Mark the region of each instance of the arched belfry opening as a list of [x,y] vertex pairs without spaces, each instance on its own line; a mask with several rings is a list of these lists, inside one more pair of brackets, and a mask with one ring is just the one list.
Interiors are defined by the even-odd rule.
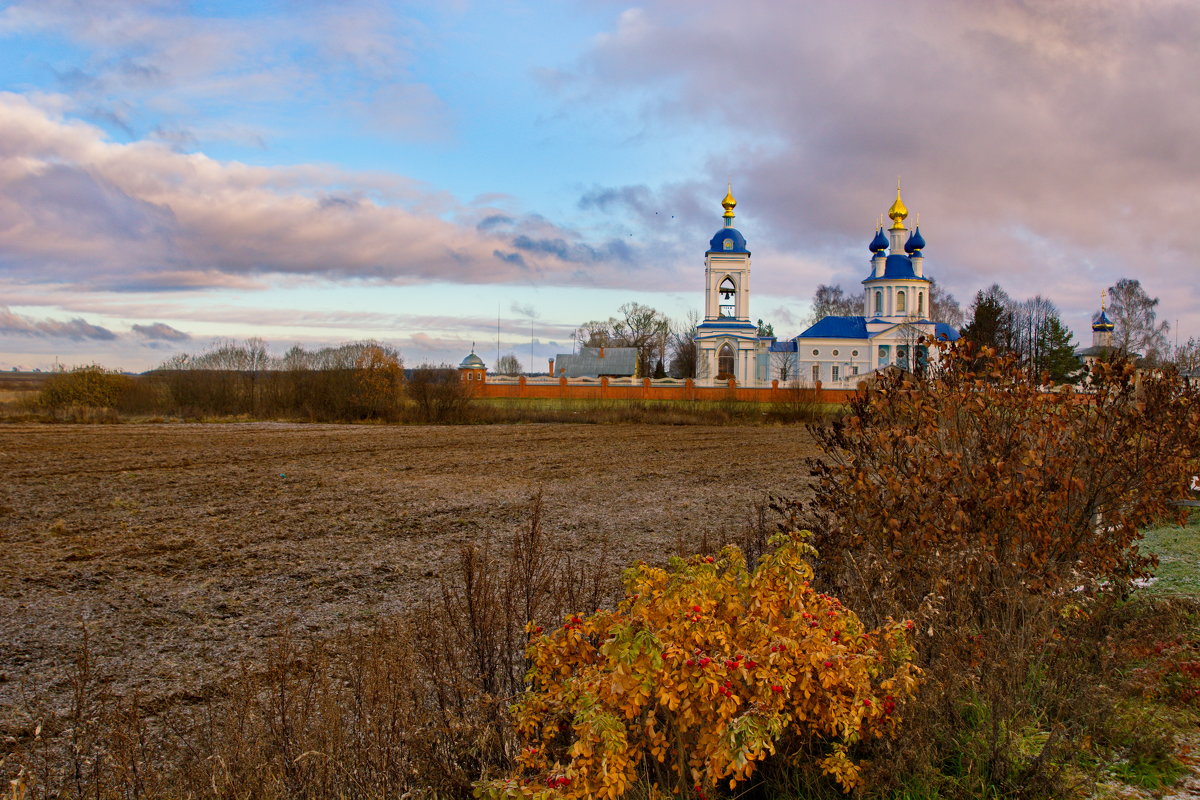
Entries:
[[727,380],[735,377],[734,373],[735,367],[735,354],[733,349],[729,343],[723,344],[718,352],[718,371],[717,380]]
[[719,310],[719,316],[732,318],[736,316],[736,299],[737,289],[732,277],[727,275],[720,284],[718,290],[720,299]]

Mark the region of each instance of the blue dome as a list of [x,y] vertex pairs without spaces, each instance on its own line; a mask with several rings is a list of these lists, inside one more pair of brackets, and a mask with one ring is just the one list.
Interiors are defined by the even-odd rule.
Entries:
[[880,278],[876,278],[873,273],[862,282],[866,283],[875,280],[898,279],[907,279],[928,280],[922,277],[917,276],[913,267],[911,258],[907,256],[898,254],[890,254],[886,258],[884,273]]
[[[748,253],[744,236],[736,228],[722,228],[711,238],[709,253],[733,252],[734,253]],[[725,247],[725,240],[732,240],[731,246]]]
[[1092,327],[1093,331],[1110,331],[1114,330],[1115,326],[1107,316],[1106,311],[1102,310],[1100,314],[1093,322]]
[[910,236],[905,245],[905,251],[910,254],[918,252],[924,249],[926,243],[921,235],[918,226]]
[[883,232],[882,226],[876,232],[875,236],[869,246],[870,252],[875,253],[887,249],[889,243]]

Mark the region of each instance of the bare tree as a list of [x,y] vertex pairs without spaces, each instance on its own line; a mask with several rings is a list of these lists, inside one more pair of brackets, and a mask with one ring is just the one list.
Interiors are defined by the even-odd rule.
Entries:
[[940,322],[950,325],[956,329],[961,329],[965,320],[964,312],[954,296],[940,287],[933,278],[929,278],[929,319],[934,322]]
[[611,319],[610,324],[615,346],[632,347],[638,349],[638,375],[648,376],[652,370],[654,356],[661,353],[670,330],[670,324],[668,318],[656,309],[636,302],[630,302],[621,306],[618,310],[621,316]]
[[1148,296],[1136,279],[1122,278],[1113,286],[1108,289],[1109,303],[1108,314],[1115,327],[1113,343],[1116,348],[1127,353],[1141,353],[1148,362],[1155,363],[1166,358],[1169,352],[1169,343],[1167,339],[1169,325],[1167,321],[1158,322],[1155,308],[1160,300]]
[[675,378],[696,378],[698,353],[695,338],[697,326],[699,322],[699,314],[693,309],[683,321],[674,322],[668,338],[668,344],[670,352],[669,365],[669,374]]
[[1171,360],[1182,373],[1190,373],[1200,370],[1200,339],[1191,336],[1187,341],[1173,348]]
[[827,316],[853,316],[858,315],[862,308],[862,302],[859,298],[849,295],[840,286],[820,284],[817,288],[812,299],[813,307],[809,325],[815,324]]
[[501,375],[516,376],[523,374],[523,372],[520,360],[515,354],[510,353],[500,357],[496,366],[496,372]]
[[577,347],[598,347],[611,346],[613,342],[612,320],[603,321],[593,320],[583,324],[572,334]]
[[793,353],[789,351],[781,352],[771,352],[770,365],[770,380],[778,379],[781,385],[797,379],[798,365]]

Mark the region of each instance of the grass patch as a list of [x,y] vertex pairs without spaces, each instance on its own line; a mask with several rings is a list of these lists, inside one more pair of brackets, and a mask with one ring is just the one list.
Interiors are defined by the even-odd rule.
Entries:
[[1144,530],[1143,548],[1159,557],[1159,565],[1155,572],[1155,579],[1145,590],[1155,594],[1200,598],[1200,511],[1193,510],[1184,526],[1168,523]]

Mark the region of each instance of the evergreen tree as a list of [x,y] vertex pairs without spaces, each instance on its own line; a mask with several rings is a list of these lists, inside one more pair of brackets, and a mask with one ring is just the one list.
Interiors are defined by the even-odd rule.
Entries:
[[666,372],[662,358],[659,358],[656,363],[653,375],[653,379],[661,379],[666,377]]
[[1041,369],[1048,374],[1051,381],[1055,383],[1076,383],[1082,375],[1081,366],[1075,355],[1075,345],[1072,341],[1073,335],[1069,328],[1063,324],[1056,313],[1048,317],[1041,331],[1041,342],[1039,348],[1041,356]]
[[986,293],[982,290],[977,293],[969,311],[970,320],[961,332],[963,339],[972,342],[978,347],[992,347],[999,353],[1006,352],[1011,349],[1013,334],[1007,295],[997,286],[993,286]]

